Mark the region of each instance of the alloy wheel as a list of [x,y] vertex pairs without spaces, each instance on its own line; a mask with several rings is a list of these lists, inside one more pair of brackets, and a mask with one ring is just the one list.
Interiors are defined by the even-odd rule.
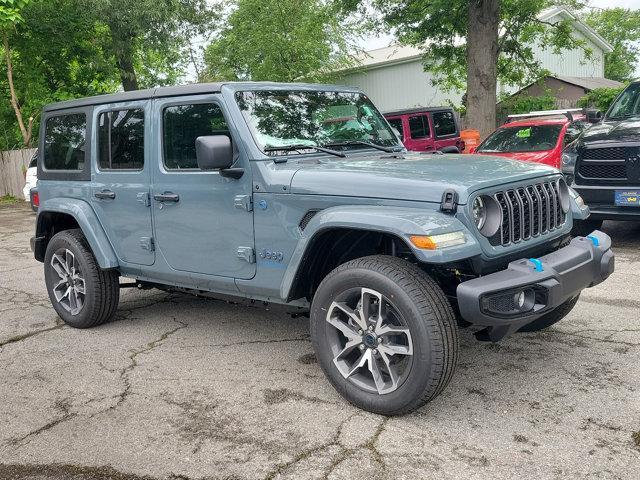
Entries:
[[382,294],[374,290],[365,288],[347,290],[337,298],[328,309],[326,320],[332,328],[327,330],[327,336],[333,357],[333,363],[344,378],[363,390],[382,395],[395,391],[407,377],[410,370],[413,356],[413,346],[410,330],[397,308]]
[[50,261],[51,266],[60,279],[53,285],[53,291],[56,301],[66,310],[72,315],[76,315],[82,310],[85,300],[86,289],[85,288],[85,281],[82,275],[74,255],[68,248],[54,253]]

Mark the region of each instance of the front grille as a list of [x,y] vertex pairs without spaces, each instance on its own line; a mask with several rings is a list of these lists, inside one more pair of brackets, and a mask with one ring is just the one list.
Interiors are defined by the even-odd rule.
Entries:
[[629,146],[604,147],[600,148],[585,148],[579,151],[577,173],[578,183],[583,183],[588,184],[603,181],[609,181],[615,184],[626,184],[637,183],[640,179],[640,146],[633,145]]
[[559,228],[564,225],[566,218],[561,206],[559,186],[557,181],[544,182],[494,193],[494,197],[501,207],[502,219],[501,226],[497,233],[490,239],[491,245],[507,245],[529,239]]

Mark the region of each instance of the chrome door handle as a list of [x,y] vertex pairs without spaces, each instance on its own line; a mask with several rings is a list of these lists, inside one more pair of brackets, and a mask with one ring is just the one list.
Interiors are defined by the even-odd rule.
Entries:
[[102,190],[102,191],[94,193],[94,196],[99,199],[115,199],[116,195],[115,192],[108,190]]
[[159,202],[174,202],[174,203],[179,201],[179,195],[171,192],[165,192],[162,194],[154,194],[153,196],[154,200],[158,201]]

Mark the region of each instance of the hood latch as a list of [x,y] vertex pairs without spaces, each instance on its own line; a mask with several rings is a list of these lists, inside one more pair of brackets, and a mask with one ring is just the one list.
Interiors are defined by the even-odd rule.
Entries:
[[443,192],[440,210],[445,213],[456,213],[457,209],[458,195],[456,191],[452,189],[448,189]]

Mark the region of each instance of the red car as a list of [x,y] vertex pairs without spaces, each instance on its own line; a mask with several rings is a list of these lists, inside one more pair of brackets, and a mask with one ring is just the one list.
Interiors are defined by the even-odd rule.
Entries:
[[460,137],[460,130],[455,112],[451,107],[430,107],[384,113],[385,119],[397,130],[405,147],[411,151],[440,151],[444,153],[461,153],[464,149],[464,143]]
[[523,161],[543,163],[560,169],[562,150],[569,143],[576,139],[579,134],[590,125],[582,114],[573,116],[570,111],[550,111],[510,116],[509,118],[523,118],[510,121],[501,126],[490,135],[475,149],[471,149],[470,153],[503,156]]

